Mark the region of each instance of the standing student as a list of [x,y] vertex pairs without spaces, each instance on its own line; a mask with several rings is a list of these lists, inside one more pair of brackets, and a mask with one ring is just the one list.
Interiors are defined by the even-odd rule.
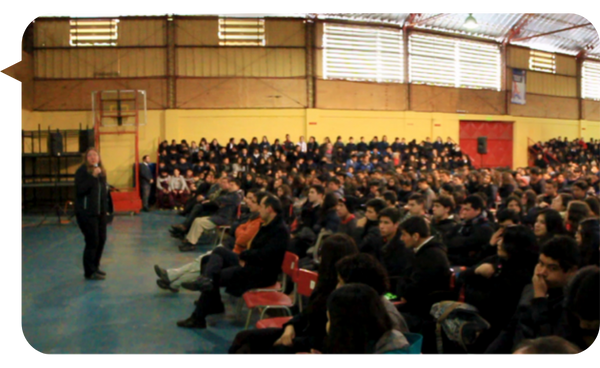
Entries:
[[76,193],[75,212],[78,225],[84,235],[85,241],[85,246],[83,255],[84,277],[89,280],[100,280],[105,279],[106,273],[99,269],[100,261],[106,239],[108,201],[107,197],[108,193],[106,175],[106,171],[102,164],[99,153],[95,148],[91,147],[86,152],[84,156],[84,161],[75,174],[75,183]]

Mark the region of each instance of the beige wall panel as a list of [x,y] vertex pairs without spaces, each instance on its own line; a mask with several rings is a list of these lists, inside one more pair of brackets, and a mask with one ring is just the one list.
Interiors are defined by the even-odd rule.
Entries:
[[578,103],[577,99],[560,97],[544,96],[529,94],[525,97],[527,101],[525,105],[521,105],[511,104],[509,108],[512,116],[524,116],[544,118],[567,119],[578,119]]
[[455,111],[459,110],[471,114],[490,114],[501,115],[505,113],[505,92],[488,90],[466,89],[458,89],[459,95],[459,99]]
[[459,90],[455,88],[438,87],[423,85],[411,85],[410,90],[410,110],[414,111],[429,112],[449,112],[456,113],[459,101]]
[[399,111],[407,110],[406,98],[407,88],[406,84],[386,83],[373,83],[327,80],[320,79],[316,81],[316,107],[324,109],[374,110]]
[[21,82],[22,110],[32,110],[33,106],[33,93],[34,89],[33,74],[33,63],[32,56],[26,52],[22,52],[22,56],[21,61],[3,70],[2,72],[7,75]]
[[305,49],[244,48],[222,48],[177,48],[177,74],[181,76],[211,77],[305,77]]
[[457,112],[475,114],[503,114],[505,109],[504,98],[504,93],[496,91],[459,88],[454,88],[419,85],[412,85],[410,98],[411,102],[411,110],[415,111],[432,112],[442,112],[455,113]]
[[301,20],[273,20],[267,19],[265,23],[266,45],[269,46],[305,46],[305,23]]
[[174,21],[175,25],[176,45],[214,46],[219,46],[218,31],[218,20],[214,19],[209,20],[189,19],[176,18]]
[[530,50],[525,48],[509,46],[507,51],[507,66],[511,68],[529,69],[529,62]]
[[587,100],[583,100],[582,103],[582,115],[583,119],[593,121],[600,121],[600,101]]
[[315,47],[318,48],[322,48],[323,46],[323,39],[324,29],[323,22],[317,22],[315,25]]
[[118,46],[162,46],[166,45],[166,17],[162,19],[156,19],[152,18],[148,19],[129,19],[125,18],[120,20],[118,28]]
[[123,89],[136,89],[145,90],[147,94],[147,109],[164,109],[166,105],[166,79],[136,79],[132,80],[122,79],[94,79],[96,80],[83,81],[64,80],[56,81],[37,81],[35,87],[35,102],[34,109],[40,111],[61,111],[84,110],[91,110],[91,95],[92,91]]
[[120,77],[145,77],[166,76],[166,48],[147,48],[145,49],[131,49],[119,50],[120,60],[119,59]]
[[106,73],[118,73],[122,77],[148,77],[165,75],[166,67],[166,50],[161,48],[133,49],[101,48],[79,48],[75,49],[35,50],[36,78],[90,78],[106,76]]
[[70,46],[69,43],[70,26],[69,19],[65,19],[63,20],[44,20],[36,22],[34,28],[34,47],[51,47]]
[[306,106],[306,80],[301,78],[295,79],[254,79],[230,78],[191,79],[183,78],[177,80],[177,108],[185,109],[228,108],[302,108]]
[[577,74],[577,69],[576,58],[572,56],[564,55],[560,54],[556,54],[556,73],[575,77]]
[[569,97],[577,97],[577,89],[576,78],[572,77],[562,76],[547,73],[528,71],[526,79],[527,87],[527,92],[532,93],[556,96]]

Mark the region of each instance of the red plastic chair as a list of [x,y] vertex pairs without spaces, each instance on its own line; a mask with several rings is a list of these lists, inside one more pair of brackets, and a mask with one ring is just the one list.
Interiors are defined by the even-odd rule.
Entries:
[[[245,327],[246,330],[249,325],[252,313],[255,307],[262,309],[260,319],[263,319],[265,312],[269,309],[285,309],[290,317],[292,314],[290,309],[293,305],[293,300],[286,294],[284,292],[273,289],[255,289],[244,293],[242,297],[246,305],[249,310]],[[296,282],[298,273],[298,264],[299,260],[298,256],[290,252],[286,252],[284,258],[282,265],[282,270],[284,275],[282,285],[284,288],[288,281],[287,278],[290,277],[292,282]]]
[[[457,291],[456,288],[456,277],[458,273],[465,271],[468,268],[464,266],[454,266],[456,267],[449,269],[451,270],[450,289],[453,291]],[[465,294],[464,285],[458,291],[458,301],[460,302],[464,302],[465,298]]]
[[[298,271],[297,284],[297,294],[303,296],[309,297],[316,286],[318,279],[318,274],[312,271],[301,269]],[[262,319],[256,323],[256,328],[260,329],[269,328],[282,328],[285,323],[292,319],[292,317],[278,317],[274,318]],[[302,311],[302,298],[298,298],[300,311]]]

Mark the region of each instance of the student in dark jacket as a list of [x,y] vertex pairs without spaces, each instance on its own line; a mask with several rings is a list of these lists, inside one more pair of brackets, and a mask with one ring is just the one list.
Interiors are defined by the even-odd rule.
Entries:
[[317,236],[323,230],[329,231],[333,233],[337,232],[340,224],[340,219],[337,213],[338,196],[333,193],[326,194],[320,207],[318,218],[317,222],[313,226],[312,230]]
[[484,214],[484,203],[481,197],[474,195],[470,195],[465,200],[461,208],[462,222],[454,227],[447,236],[447,244],[448,258],[452,265],[468,266],[472,266],[478,261],[482,252],[493,234],[493,230]]
[[326,335],[325,327],[327,323],[326,308],[326,302],[329,295],[336,287],[338,280],[335,264],[345,256],[357,254],[358,250],[355,243],[349,236],[342,234],[336,234],[327,238],[323,243],[321,250],[321,260],[319,266],[317,283],[310,297],[306,308],[281,328],[254,329],[241,332],[237,334],[229,350],[229,354],[236,354],[251,353],[255,354],[308,352],[312,349],[321,350],[324,339]]
[[393,292],[403,287],[404,281],[407,275],[407,270],[411,267],[414,260],[414,252],[406,247],[404,243],[400,238],[401,234],[398,227],[400,223],[401,215],[399,209],[392,207],[387,207],[379,212],[378,216],[380,233],[383,238],[384,245],[381,250],[381,260],[387,271],[390,283],[390,290]]
[[450,265],[442,244],[434,240],[434,237],[430,236],[429,228],[424,218],[420,216],[412,216],[400,224],[401,239],[407,248],[414,252],[414,259],[407,270],[405,279],[399,286],[397,293],[405,303],[400,310],[422,320],[430,319],[429,312],[433,303],[442,300],[447,300],[450,290]]
[[383,239],[380,233],[378,217],[379,212],[386,207],[386,203],[381,199],[376,198],[369,200],[366,204],[366,208],[365,217],[357,221],[357,226],[355,231],[353,237],[356,242],[360,252],[370,254],[380,261],[381,261],[381,248],[383,245]]
[[338,228],[338,232],[346,234],[351,236],[356,229],[357,220],[354,213],[358,204],[358,198],[350,195],[347,195],[342,198],[340,198],[337,207],[337,213],[340,220],[340,224]]
[[454,210],[454,202],[453,197],[445,195],[440,195],[437,199],[433,200],[432,213],[433,213],[432,220],[430,224],[431,230],[431,235],[435,236],[436,240],[444,244],[450,231],[458,224],[453,214]]
[[259,231],[248,245],[248,249],[239,254],[239,264],[232,264],[215,272],[209,268],[202,271],[203,275],[193,282],[189,283],[182,283],[182,287],[192,290],[201,292],[195,311],[188,319],[177,322],[178,327],[197,328],[206,328],[205,316],[212,314],[224,313],[224,306],[221,300],[220,287],[226,287],[226,292],[239,298],[245,292],[254,288],[267,287],[275,284],[281,271],[281,267],[290,237],[288,229],[283,220],[281,203],[275,196],[267,195],[262,200],[259,208],[259,212],[263,222]]
[[546,336],[563,334],[565,329],[565,322],[563,316],[564,310],[563,306],[564,298],[563,290],[573,276],[577,273],[580,255],[577,249],[577,244],[573,239],[566,236],[557,236],[545,244],[541,250],[531,283],[525,287],[515,313],[506,327],[487,349],[485,353],[494,354],[509,353],[524,340]]
[[85,238],[85,246],[83,256],[84,277],[89,280],[103,280],[107,274],[99,268],[101,258],[106,240],[107,227],[108,195],[106,172],[98,152],[95,148],[91,147],[86,152],[84,156],[84,162],[75,173],[75,188],[76,192],[75,211],[77,223]]
[[357,149],[358,151],[363,153],[367,151],[369,148],[369,147],[365,141],[364,142],[364,137],[360,137],[360,141],[357,145]]
[[315,233],[315,229],[320,229],[321,225],[317,225],[319,218],[319,214],[321,210],[324,197],[324,188],[320,185],[312,185],[309,190],[306,203],[303,205],[300,216],[296,229],[292,233],[292,239],[288,248],[288,250],[302,258],[306,256],[306,251],[313,245],[317,238],[318,233]]
[[480,344],[482,352],[507,325],[515,311],[524,287],[530,283],[537,260],[538,251],[534,234],[530,229],[522,225],[507,226],[503,231],[496,246],[497,254],[486,258],[476,265],[460,273],[458,283],[464,285],[465,302],[477,307],[480,315],[490,323],[491,328],[482,334]]

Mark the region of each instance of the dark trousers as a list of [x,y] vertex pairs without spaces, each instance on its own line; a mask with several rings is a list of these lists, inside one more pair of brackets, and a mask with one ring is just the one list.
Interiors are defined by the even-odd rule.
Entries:
[[149,204],[149,200],[151,189],[151,184],[147,182],[142,181],[141,183],[142,199],[143,209],[148,209]]
[[83,233],[85,240],[85,246],[83,256],[84,276],[88,277],[98,270],[106,239],[107,229],[107,219],[106,215],[96,216],[90,216],[79,214],[76,215],[78,225]]
[[203,318],[207,315],[212,314],[223,309],[223,305],[220,293],[220,287],[227,287],[232,282],[234,273],[240,268],[238,254],[230,250],[223,247],[217,247],[212,252],[209,257],[207,264],[202,267],[202,274],[206,277],[210,278],[213,282],[213,289],[210,291],[202,292],[193,315],[194,317],[199,319]]

